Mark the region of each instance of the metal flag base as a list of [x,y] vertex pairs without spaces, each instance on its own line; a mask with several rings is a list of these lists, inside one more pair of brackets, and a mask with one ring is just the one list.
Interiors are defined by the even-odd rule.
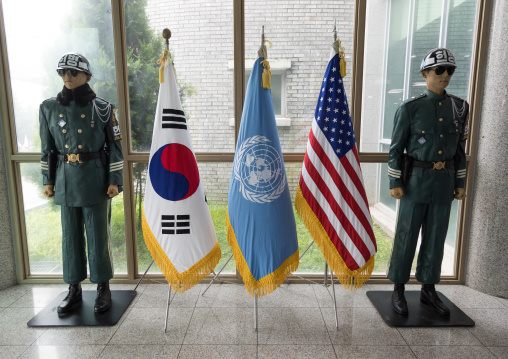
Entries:
[[215,275],[212,279],[209,284],[202,293],[201,295],[203,296],[213,283],[216,280],[221,282],[222,283],[226,283],[231,284],[240,285],[242,284],[226,281],[222,280],[218,278],[221,273],[223,270],[233,257],[233,254],[231,254],[231,255],[226,262],[220,269],[216,274],[215,271],[213,271],[211,272]]
[[[323,284],[332,298],[334,305],[335,319],[336,327],[337,331],[339,327],[338,324],[338,318],[336,298],[335,288],[334,283],[335,285],[333,278],[333,272],[331,268],[330,269],[330,279],[332,286],[333,297],[332,294],[330,294],[328,282],[328,269],[329,267],[327,262],[325,260],[324,279]],[[316,282],[300,276],[291,273],[291,275],[299,278],[308,282],[315,284],[320,284]],[[301,255],[300,254],[299,261],[303,257],[310,248],[315,242],[313,240]],[[288,283],[289,285],[289,280]]]

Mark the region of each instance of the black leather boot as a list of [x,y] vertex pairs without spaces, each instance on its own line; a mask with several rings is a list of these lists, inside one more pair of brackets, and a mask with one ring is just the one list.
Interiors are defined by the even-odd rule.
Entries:
[[394,287],[394,291],[392,294],[392,306],[395,311],[396,312],[402,315],[408,315],[408,311],[407,302],[404,295],[405,286],[402,284],[395,283]]
[[105,282],[103,283],[99,283],[97,287],[97,295],[96,297],[94,309],[95,313],[100,313],[105,311],[110,308],[111,302],[111,292],[109,286],[109,282]]
[[82,289],[80,283],[76,284],[69,284],[69,291],[67,295],[57,308],[58,314],[63,314],[71,312],[77,305],[81,303],[82,299]]
[[435,284],[423,284],[422,286],[420,300],[423,303],[431,306],[434,311],[438,314],[442,316],[449,316],[450,312],[449,308],[440,300],[435,290]]

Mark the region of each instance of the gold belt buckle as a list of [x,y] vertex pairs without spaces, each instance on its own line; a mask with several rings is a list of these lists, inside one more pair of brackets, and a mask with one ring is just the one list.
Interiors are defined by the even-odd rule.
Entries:
[[79,157],[79,154],[68,154],[67,156],[68,160],[67,163],[73,162],[77,162],[82,163],[82,162]]
[[435,170],[441,170],[445,168],[446,162],[444,161],[440,162],[442,161],[438,161],[436,162],[432,162],[433,166],[432,169]]

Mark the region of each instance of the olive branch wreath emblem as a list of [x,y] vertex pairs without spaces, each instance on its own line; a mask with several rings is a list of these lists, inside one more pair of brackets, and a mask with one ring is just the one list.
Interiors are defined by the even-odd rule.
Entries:
[[250,190],[245,186],[242,180],[240,172],[240,168],[243,162],[242,160],[246,151],[252,146],[257,144],[261,144],[271,142],[268,138],[260,135],[256,135],[247,139],[242,143],[238,149],[237,153],[237,157],[236,161],[234,165],[234,169],[235,179],[239,181],[240,185],[240,191],[245,199],[257,203],[267,203],[272,201],[278,198],[284,190],[286,184],[285,177],[281,180],[279,185],[272,191],[268,193],[260,194]]

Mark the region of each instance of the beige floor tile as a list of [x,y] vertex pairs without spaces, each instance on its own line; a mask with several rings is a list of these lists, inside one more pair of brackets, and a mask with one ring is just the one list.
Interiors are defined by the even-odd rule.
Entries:
[[353,346],[333,345],[338,359],[356,359],[360,358],[369,359],[405,359],[416,358],[409,346],[395,346],[373,345],[357,345]]
[[183,359],[205,358],[208,359],[234,359],[238,358],[247,359],[256,358],[256,345],[205,345],[201,344],[187,345],[183,344],[181,348],[178,358]]
[[65,345],[61,346],[51,345],[46,345],[40,346],[32,345],[18,358],[23,359],[48,359],[46,358],[57,359],[61,358],[86,359],[97,358],[104,348],[104,345]]
[[133,345],[107,345],[98,358],[105,359],[122,359],[135,358],[166,359],[176,359],[180,350],[181,345],[160,345],[137,344]]
[[423,345],[436,346],[440,345],[449,346],[459,345],[464,346],[477,346],[482,345],[471,333],[466,327],[460,328],[440,327],[442,328],[409,328],[399,327],[397,329],[409,346],[410,345]]
[[161,308],[133,308],[115,333],[108,344],[181,344],[187,330],[192,314],[193,308],[170,308],[169,315],[167,332],[164,334],[165,310]]
[[339,329],[336,331],[334,311],[333,308],[321,308],[331,339],[333,344],[348,345],[384,345],[388,346],[401,345],[407,345],[398,331],[385,323],[375,308],[341,308],[338,311],[338,317]]
[[184,344],[256,344],[257,336],[253,328],[254,322],[252,309],[244,308],[195,308],[189,327],[185,336]]
[[285,358],[298,359],[305,359],[309,358],[318,359],[333,359],[337,358],[335,354],[333,346],[329,344],[324,345],[259,345],[258,352],[258,359],[281,359]]
[[319,308],[259,308],[258,335],[258,344],[331,344],[330,338],[327,331],[321,312]]
[[495,357],[485,346],[411,346],[412,351],[413,351],[418,359],[433,359],[437,358],[442,359],[495,359]]

